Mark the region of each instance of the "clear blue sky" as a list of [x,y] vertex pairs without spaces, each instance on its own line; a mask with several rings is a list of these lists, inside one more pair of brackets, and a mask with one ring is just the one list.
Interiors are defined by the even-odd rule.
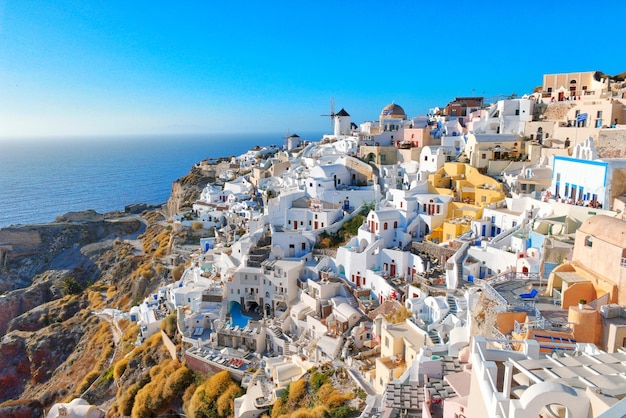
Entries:
[[541,83],[543,73],[602,70],[610,75],[625,71],[623,30],[608,8],[589,1],[542,2],[448,1],[429,8],[423,1],[307,1],[184,1],[64,1],[0,0],[0,137],[56,135],[230,132],[320,132],[329,130],[329,121],[319,115],[328,113],[332,96],[337,111],[344,106],[356,123],[376,119],[382,107],[393,101],[402,106],[410,117],[425,113],[429,107],[442,106],[458,95],[525,94]]

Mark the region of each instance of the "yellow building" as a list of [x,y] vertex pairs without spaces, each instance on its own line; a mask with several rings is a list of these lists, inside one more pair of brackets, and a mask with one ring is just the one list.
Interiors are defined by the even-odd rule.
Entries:
[[481,173],[475,168],[467,164],[450,162],[445,164],[440,170],[429,176],[429,186],[434,192],[455,197],[448,207],[448,217],[441,227],[435,229],[425,239],[437,242],[449,241],[469,231],[472,220],[480,219],[482,215],[482,208],[504,199],[505,195],[502,185],[494,179]]

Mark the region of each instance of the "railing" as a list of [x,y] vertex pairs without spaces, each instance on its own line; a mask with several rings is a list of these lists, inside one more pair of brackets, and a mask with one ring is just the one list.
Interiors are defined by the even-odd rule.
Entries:
[[[493,337],[499,340],[509,341],[509,338],[501,332],[498,328],[494,326],[493,329]],[[501,342],[503,348],[510,351],[512,350],[512,345],[508,342]]]
[[515,272],[507,271],[487,280],[486,278],[485,282],[493,286],[497,284],[502,283],[513,280],[534,281],[541,281],[541,277],[540,273],[529,273]]
[[514,322],[514,332],[517,334],[525,333],[533,329],[540,329],[544,330],[545,328],[546,322],[544,318],[541,319],[520,324],[516,319]]
[[507,300],[488,283],[484,282],[484,289],[488,296],[495,300],[499,305],[505,309],[507,309],[506,308],[508,304]]
[[[597,94],[595,90],[568,90],[563,92],[563,99],[560,101],[567,101],[569,97],[575,98],[577,99],[579,97],[596,95]],[[549,91],[542,92],[542,97],[544,98],[553,96],[558,98],[558,96],[561,92],[554,90],[555,91],[547,92]],[[603,90],[600,94],[603,95],[607,93]]]

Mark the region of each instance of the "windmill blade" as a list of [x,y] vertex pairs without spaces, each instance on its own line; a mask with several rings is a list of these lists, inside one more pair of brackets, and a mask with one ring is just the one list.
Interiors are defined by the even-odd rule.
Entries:
[[319,116],[329,116],[330,118],[330,128],[331,132],[334,131],[334,119],[335,115],[334,106],[334,97],[331,97],[330,104],[330,114],[323,114]]

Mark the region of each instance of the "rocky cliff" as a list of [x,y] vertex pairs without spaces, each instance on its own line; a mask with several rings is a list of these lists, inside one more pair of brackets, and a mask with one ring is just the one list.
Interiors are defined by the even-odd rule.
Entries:
[[[143,298],[162,281],[170,278],[170,272],[155,256],[160,246],[154,243],[158,240],[168,242],[170,233],[164,218],[158,211],[145,212],[141,215],[111,214],[103,215],[89,211],[67,214],[48,224],[0,229],[0,365],[0,416],[42,416],[42,408],[48,408],[54,403],[81,396],[94,403],[106,403],[107,399],[115,399],[115,390],[110,379],[95,387],[91,387],[124,351],[121,346],[131,347],[138,331],[125,322],[114,326],[94,313],[106,308],[128,309]],[[129,334],[123,338],[115,334],[120,332]]]
[[215,171],[199,165],[193,167],[190,173],[175,181],[172,186],[171,194],[165,206],[164,211],[165,215],[170,217],[176,214],[192,208],[194,202],[199,198],[202,191],[209,182],[215,181]]

